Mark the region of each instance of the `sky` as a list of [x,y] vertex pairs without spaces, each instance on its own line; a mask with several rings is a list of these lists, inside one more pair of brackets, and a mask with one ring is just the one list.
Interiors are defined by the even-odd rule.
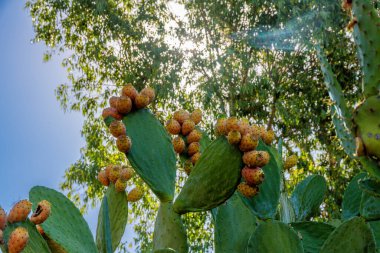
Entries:
[[[24,7],[26,1],[0,0],[0,115],[2,115],[0,133],[0,204],[5,210],[9,210],[16,201],[28,198],[29,189],[36,185],[42,185],[59,190],[59,185],[63,180],[65,170],[80,157],[80,148],[85,144],[80,132],[83,122],[83,118],[80,113],[72,112],[64,113],[55,97],[54,91],[58,84],[67,83],[66,71],[61,65],[62,56],[53,56],[52,60],[47,63],[43,62],[43,54],[47,49],[43,43],[32,44],[31,40],[34,34],[31,19]],[[94,209],[89,211],[85,216],[94,235],[95,234],[99,205]],[[131,226],[127,226],[127,231],[131,234]]]

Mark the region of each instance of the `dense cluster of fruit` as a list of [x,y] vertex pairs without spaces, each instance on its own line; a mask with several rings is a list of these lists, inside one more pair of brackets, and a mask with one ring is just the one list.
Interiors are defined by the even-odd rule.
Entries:
[[128,84],[122,88],[121,95],[120,97],[114,96],[109,99],[110,107],[103,110],[102,116],[105,120],[108,117],[112,117],[116,120],[109,125],[109,129],[112,135],[117,138],[116,143],[117,147],[120,152],[127,153],[131,149],[132,145],[132,141],[127,135],[125,126],[120,120],[131,111],[144,108],[148,105],[154,100],[155,96],[155,91],[150,87],[146,87],[139,92],[136,89],[132,84]]
[[[105,186],[109,186],[112,182],[115,186],[115,190],[118,192],[124,192],[127,187],[127,183],[133,176],[134,172],[131,168],[123,166],[117,165],[109,165],[103,170],[98,173],[98,179],[101,184]],[[135,187],[128,193],[127,198],[129,202],[135,202],[141,199],[143,195],[143,191],[139,187]]]
[[199,159],[201,155],[201,148],[200,141],[202,137],[202,133],[195,127],[200,123],[202,119],[202,112],[199,108],[190,113],[184,110],[180,110],[175,112],[172,119],[168,120],[166,124],[166,128],[169,133],[173,135],[179,135],[173,138],[172,142],[175,152],[187,158],[185,164],[185,170],[188,175],[191,171],[191,164],[194,165]]
[[229,118],[222,118],[218,120],[215,127],[215,131],[217,135],[225,135],[227,138],[230,144],[238,146],[241,151],[244,152],[243,157],[243,161],[245,165],[241,172],[243,180],[245,180],[238,185],[238,189],[245,197],[252,197],[256,195],[259,190],[258,186],[264,181],[264,173],[261,168],[269,162],[270,157],[268,152],[255,150],[259,143],[260,138],[265,144],[270,145],[274,139],[274,134],[273,130],[267,130],[263,127],[256,125],[251,125],[247,119],[239,119],[235,117],[231,117]]
[[[3,231],[4,231],[8,223],[11,224],[26,221],[32,209],[32,203],[27,200],[21,200],[14,205],[7,216],[6,212],[0,207],[0,244],[4,243],[3,237],[4,235]],[[8,243],[7,244],[9,253],[17,253],[21,252],[26,246],[29,240],[29,235],[27,229],[21,226],[20,226],[13,230],[8,239]],[[30,218],[30,221],[36,225],[38,231],[42,233],[43,229],[39,226],[50,216],[51,210],[51,205],[47,200],[43,200],[39,202],[37,208]]]

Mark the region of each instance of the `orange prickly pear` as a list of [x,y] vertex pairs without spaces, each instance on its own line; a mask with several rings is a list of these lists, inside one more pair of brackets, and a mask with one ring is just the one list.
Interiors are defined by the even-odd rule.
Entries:
[[174,120],[176,119],[171,119],[169,120],[168,120],[166,124],[166,128],[169,133],[173,135],[176,135],[180,133],[181,131],[181,126],[178,121]]
[[27,244],[29,239],[29,235],[27,229],[26,229],[22,227],[17,227],[11,234],[8,241],[8,252],[11,253],[20,253],[25,248]]
[[30,221],[37,225],[42,223],[50,216],[51,210],[51,204],[47,200],[43,200],[39,202],[36,210],[32,215]]
[[194,110],[191,114],[190,117],[190,119],[197,125],[200,121],[201,123],[202,117],[202,111],[199,109]]
[[13,206],[13,207],[9,213],[7,219],[9,223],[13,223],[17,222],[24,221],[26,220],[28,216],[31,211],[32,205],[32,203],[27,200],[21,200]]
[[147,96],[149,99],[149,103],[150,103],[154,100],[155,96],[155,92],[153,88],[149,87],[145,87],[140,93]]
[[127,96],[132,100],[134,100],[138,93],[134,86],[131,84],[127,84],[127,85],[123,87],[122,92],[121,92],[123,96]]

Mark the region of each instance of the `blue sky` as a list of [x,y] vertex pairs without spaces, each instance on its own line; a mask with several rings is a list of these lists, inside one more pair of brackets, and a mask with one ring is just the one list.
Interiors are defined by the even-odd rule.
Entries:
[[[44,63],[42,57],[46,47],[42,44],[32,44],[33,30],[30,17],[24,7],[25,1],[0,0],[0,115],[2,115],[0,137],[0,204],[4,209],[9,210],[15,202],[28,197],[29,189],[36,185],[44,185],[58,190],[59,184],[63,179],[65,169],[80,157],[79,149],[84,145],[84,141],[80,134],[83,118],[79,113],[64,113],[55,97],[54,91],[56,86],[61,83],[67,82],[66,73],[60,63],[62,58],[55,55],[51,61]],[[98,208],[88,212],[85,217],[89,223],[92,231],[96,230],[97,213]]]

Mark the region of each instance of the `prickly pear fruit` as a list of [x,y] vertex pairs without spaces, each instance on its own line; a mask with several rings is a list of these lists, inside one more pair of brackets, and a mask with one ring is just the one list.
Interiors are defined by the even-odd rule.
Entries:
[[140,93],[147,96],[149,99],[149,103],[150,103],[154,100],[155,96],[155,92],[153,88],[149,87],[145,87]]
[[357,157],[364,156],[365,152],[364,149],[364,145],[362,139],[360,137],[356,137],[355,140],[356,147],[355,154]]
[[125,126],[121,121],[117,121],[115,120],[114,122],[113,120],[109,126],[110,133],[116,138],[122,135],[126,135],[126,130]]
[[128,193],[127,198],[127,200],[130,202],[135,202],[141,199],[143,195],[143,191],[139,188],[137,187],[133,189]]
[[166,124],[166,128],[167,130],[170,134],[175,135],[179,134],[181,131],[181,126],[179,122],[174,119],[169,119],[171,120],[168,120]]
[[248,198],[254,197],[258,192],[258,188],[256,187],[252,187],[247,184],[244,182],[243,182],[239,184],[237,188],[239,192],[243,195]]
[[185,142],[184,141],[181,137],[177,137],[172,140],[173,147],[176,153],[180,154],[185,150],[186,146]]
[[0,207],[0,230],[4,230],[6,225],[7,220],[7,216],[5,210]]
[[125,135],[122,135],[118,137],[116,141],[116,144],[119,151],[124,153],[128,153],[132,146],[132,142],[130,138],[129,137]]
[[118,112],[115,108],[109,107],[110,108],[105,108],[102,113],[103,120],[104,119],[106,119],[108,117],[112,117],[117,120],[121,120],[123,117],[124,116],[119,113]]
[[257,125],[252,125],[248,131],[251,135],[256,137],[259,138],[261,137],[261,128]]
[[201,153],[199,152],[196,153],[191,156],[191,161],[193,165],[195,165],[199,159],[201,155]]
[[119,178],[124,181],[128,181],[132,177],[134,173],[132,169],[127,167],[123,167],[120,173],[120,174]]
[[238,144],[241,140],[241,134],[240,132],[236,130],[233,130],[228,133],[228,137],[227,138],[229,143],[233,145]]
[[115,96],[112,96],[111,98],[110,96],[109,103],[112,108],[116,108],[117,101],[119,97]]
[[30,221],[37,225],[42,223],[50,216],[51,210],[51,206],[50,202],[46,200],[43,200],[39,202],[37,208],[30,218]]
[[0,228],[0,245],[4,244],[4,240],[2,239],[4,239],[4,235],[2,230]]
[[190,117],[190,119],[197,125],[200,121],[201,123],[202,117],[202,111],[199,109],[194,110],[191,114]]
[[256,149],[256,148],[258,145],[258,141],[257,137],[254,136],[249,133],[248,133],[244,135],[243,136],[241,140],[239,145],[239,149],[244,152],[250,151]]
[[21,200],[13,206],[13,207],[9,213],[7,219],[9,223],[12,223],[24,221],[26,220],[28,216],[31,211],[32,205],[32,203],[27,200]]
[[226,128],[227,132],[234,131],[238,131],[240,130],[239,121],[236,117],[231,117],[227,119],[226,124]]
[[116,165],[112,167],[109,173],[109,179],[112,183],[116,183],[117,180],[120,176],[121,171],[121,167]]
[[120,93],[124,96],[128,96],[131,100],[134,100],[138,93],[134,86],[132,84],[128,84],[122,88],[122,92]]
[[109,185],[109,180],[106,174],[106,171],[105,170],[101,170],[100,172],[99,170],[98,176],[98,180],[102,185],[107,186]]
[[215,124],[215,129],[216,135],[227,135],[228,133],[226,123],[227,125],[227,119],[225,118],[220,118],[219,120],[218,118],[216,125]]
[[127,181],[124,181],[119,178],[119,180],[118,178],[115,184],[115,189],[117,192],[121,192],[125,191],[125,190],[127,186]]
[[141,109],[146,107],[149,103],[149,97],[145,95],[140,93],[141,94],[137,94],[137,96],[135,98],[135,105],[137,109]]
[[245,152],[243,156],[243,162],[250,167],[262,167],[266,165],[269,161],[270,157],[267,151],[255,151],[257,150],[253,151]]
[[105,169],[106,175],[109,180],[109,178],[110,172],[114,165],[108,165]]
[[26,229],[22,227],[17,227],[11,234],[8,241],[8,252],[11,253],[20,253],[25,248],[27,244],[29,239],[29,235],[27,229]]
[[270,130],[263,132],[262,136],[261,137],[263,141],[265,144],[270,145],[273,141],[275,137],[274,132],[271,128]]
[[188,119],[184,121],[182,125],[182,134],[186,136],[187,135],[192,131],[193,131],[195,127],[195,123],[192,120]]
[[289,156],[286,160],[284,164],[284,169],[287,170],[293,167],[297,164],[298,159],[296,155],[293,155]]
[[239,130],[242,136],[248,133],[250,128],[250,124],[248,119],[241,119],[239,122]]
[[129,113],[132,109],[132,100],[127,96],[122,96],[117,100],[116,107],[116,108],[119,113],[124,115]]
[[262,169],[258,167],[254,168],[248,167],[247,166],[243,168],[242,172],[242,176],[246,183],[251,186],[256,186],[262,183],[264,179],[264,173]]
[[191,156],[200,151],[200,143],[196,142],[191,143],[188,147],[188,155]]
[[189,144],[194,142],[198,142],[200,141],[202,137],[202,133],[196,129],[194,129],[194,130],[190,132],[187,136],[187,143]]
[[187,111],[183,110],[178,110],[180,111],[176,111],[173,115],[173,118],[176,120],[182,125],[184,121],[190,118],[190,114]]

